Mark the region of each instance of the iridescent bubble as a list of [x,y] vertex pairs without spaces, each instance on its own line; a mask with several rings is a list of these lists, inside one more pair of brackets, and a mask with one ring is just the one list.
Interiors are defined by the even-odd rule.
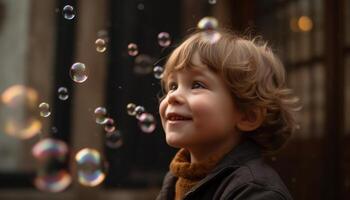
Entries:
[[39,160],[44,160],[48,158],[54,157],[55,158],[59,158],[60,160],[64,159],[68,152],[68,147],[65,142],[55,139],[48,138],[44,139],[35,144],[32,149],[32,153],[35,158]]
[[98,185],[103,182],[106,176],[105,171],[105,167],[104,163],[100,154],[96,149],[89,148],[85,148],[81,150],[76,154],[75,159],[77,164],[77,168],[78,178],[79,183],[85,186],[93,187]]
[[158,34],[158,44],[162,47],[168,47],[171,43],[171,39],[169,33],[165,32],[162,32]]
[[73,81],[77,82],[78,83],[82,83],[86,81],[88,77],[87,70],[85,64],[79,62],[72,64],[70,71],[70,75]]
[[119,130],[116,130],[112,132],[107,132],[106,135],[106,146],[110,148],[118,148],[122,146],[123,145],[123,141],[122,136]]
[[145,108],[142,106],[137,106],[135,109],[136,117],[138,120],[141,115],[142,114],[145,112]]
[[146,133],[150,133],[154,131],[156,127],[155,120],[152,114],[148,113],[143,113],[143,115],[142,113],[138,119],[139,121],[139,123],[138,123],[141,130]]
[[64,101],[68,99],[69,97],[68,91],[66,87],[59,87],[58,90],[58,97],[59,99]]
[[106,132],[112,132],[114,131],[116,127],[115,126],[114,120],[111,118],[107,118],[106,122],[104,124],[104,128]]
[[136,114],[136,110],[135,112],[136,105],[134,103],[130,103],[128,104],[127,105],[127,111],[128,115],[133,116],[137,115]]
[[158,79],[161,79],[163,76],[163,71],[164,71],[163,67],[159,66],[155,66],[153,69],[154,77]]
[[210,43],[215,43],[221,38],[221,34],[215,30],[218,28],[218,22],[215,18],[211,17],[205,17],[201,19],[198,24],[198,28],[199,28],[205,31],[201,33],[203,39],[207,40]]
[[37,176],[34,181],[35,186],[39,189],[44,191],[53,192],[60,192],[66,189],[70,185],[72,180],[70,175],[63,167],[66,161],[68,152],[68,146],[62,141],[55,139],[47,138],[40,141],[33,146],[32,150],[32,154],[39,164],[39,171],[37,172]]
[[22,85],[13,85],[4,90],[1,94],[1,101],[2,105],[0,106],[3,116],[3,120],[0,120],[1,124],[0,127],[3,128],[4,133],[16,138],[23,139],[27,139],[39,134],[42,127],[42,125],[40,121],[37,117],[38,94],[36,90],[32,88]]
[[106,123],[108,118],[107,117],[107,109],[103,107],[97,107],[94,112],[96,120],[95,120],[97,124],[104,124]]
[[106,51],[106,49],[107,49],[105,40],[104,40],[100,38],[98,38],[95,42],[96,47],[96,51],[100,53],[102,53]]
[[208,0],[208,3],[212,5],[216,4],[218,2],[215,0]]
[[151,73],[153,69],[153,59],[149,56],[145,54],[139,54],[135,59],[134,72],[137,74],[143,75]]
[[69,5],[68,5],[64,6],[64,7],[62,11],[62,13],[65,19],[70,20],[74,18],[75,16],[75,11],[73,7]]
[[197,26],[198,26],[199,29],[206,30],[214,30],[218,28],[218,22],[216,18],[212,17],[205,17],[203,18],[199,21]]
[[128,53],[130,56],[134,56],[138,55],[138,46],[134,43],[130,43],[128,46]]
[[54,172],[47,174],[46,173],[42,174],[39,173],[36,177],[34,181],[34,186],[40,190],[48,192],[59,192],[63,191],[71,184],[72,180],[72,179],[69,173],[65,170],[59,170],[61,171]]
[[50,116],[51,112],[50,105],[48,103],[44,102],[40,103],[38,107],[40,112],[40,116],[45,117],[46,117]]

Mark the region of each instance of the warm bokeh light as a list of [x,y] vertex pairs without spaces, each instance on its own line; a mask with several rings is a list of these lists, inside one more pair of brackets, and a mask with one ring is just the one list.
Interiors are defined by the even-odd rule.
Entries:
[[301,16],[298,20],[298,26],[301,31],[306,32],[310,31],[311,30],[313,26],[313,22],[312,21],[308,16]]

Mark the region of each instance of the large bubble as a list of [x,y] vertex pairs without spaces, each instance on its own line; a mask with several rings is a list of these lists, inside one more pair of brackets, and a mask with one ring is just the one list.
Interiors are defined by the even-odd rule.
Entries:
[[41,121],[37,118],[37,112],[38,94],[36,90],[32,88],[22,85],[13,85],[4,90],[1,94],[1,104],[0,109],[5,119],[1,121],[1,126],[4,132],[9,135],[16,138],[23,139],[27,139],[39,134],[42,127]]
[[91,187],[96,186],[103,182],[105,178],[106,174],[105,173],[106,168],[100,154],[96,149],[89,148],[85,148],[81,150],[76,154],[75,158],[77,165],[78,180],[80,184]]
[[213,17],[204,17],[199,21],[197,26],[198,26],[199,29],[203,30],[202,35],[203,39],[204,39],[211,43],[215,43],[221,38],[221,34],[215,30],[218,28],[218,24],[219,24],[217,19]]
[[37,175],[34,181],[34,185],[40,190],[51,192],[60,192],[66,189],[71,183],[71,177],[67,170],[64,167],[66,162],[68,151],[68,146],[62,141],[56,139],[46,138],[36,143],[32,149],[32,153],[38,162],[39,166],[38,167]]

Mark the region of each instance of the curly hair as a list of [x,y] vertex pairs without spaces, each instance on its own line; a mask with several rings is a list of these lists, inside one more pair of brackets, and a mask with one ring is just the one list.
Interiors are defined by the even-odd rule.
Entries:
[[[197,51],[201,60],[210,70],[220,75],[229,87],[235,104],[240,111],[247,112],[251,109],[259,107],[266,110],[266,114],[263,122],[259,128],[244,135],[258,144],[264,153],[274,152],[280,149],[286,142],[298,126],[295,119],[294,112],[300,109],[299,99],[293,95],[291,89],[287,88],[285,70],[282,63],[264,41],[257,37],[252,39],[247,37],[243,37],[226,30],[218,30],[214,33],[207,33],[202,31],[198,31],[192,34],[173,51],[165,64],[165,68],[161,82],[163,90],[165,90],[164,85],[170,74],[174,71],[193,66],[191,62],[193,54]],[[210,34],[216,34],[217,41],[212,42]]]

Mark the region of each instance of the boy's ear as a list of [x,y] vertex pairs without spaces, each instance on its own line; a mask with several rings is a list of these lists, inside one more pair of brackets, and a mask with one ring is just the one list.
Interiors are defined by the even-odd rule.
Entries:
[[248,131],[252,131],[258,128],[263,122],[265,118],[266,114],[266,108],[258,107],[254,108],[242,113],[241,117],[237,124],[237,127],[239,130],[247,132]]

